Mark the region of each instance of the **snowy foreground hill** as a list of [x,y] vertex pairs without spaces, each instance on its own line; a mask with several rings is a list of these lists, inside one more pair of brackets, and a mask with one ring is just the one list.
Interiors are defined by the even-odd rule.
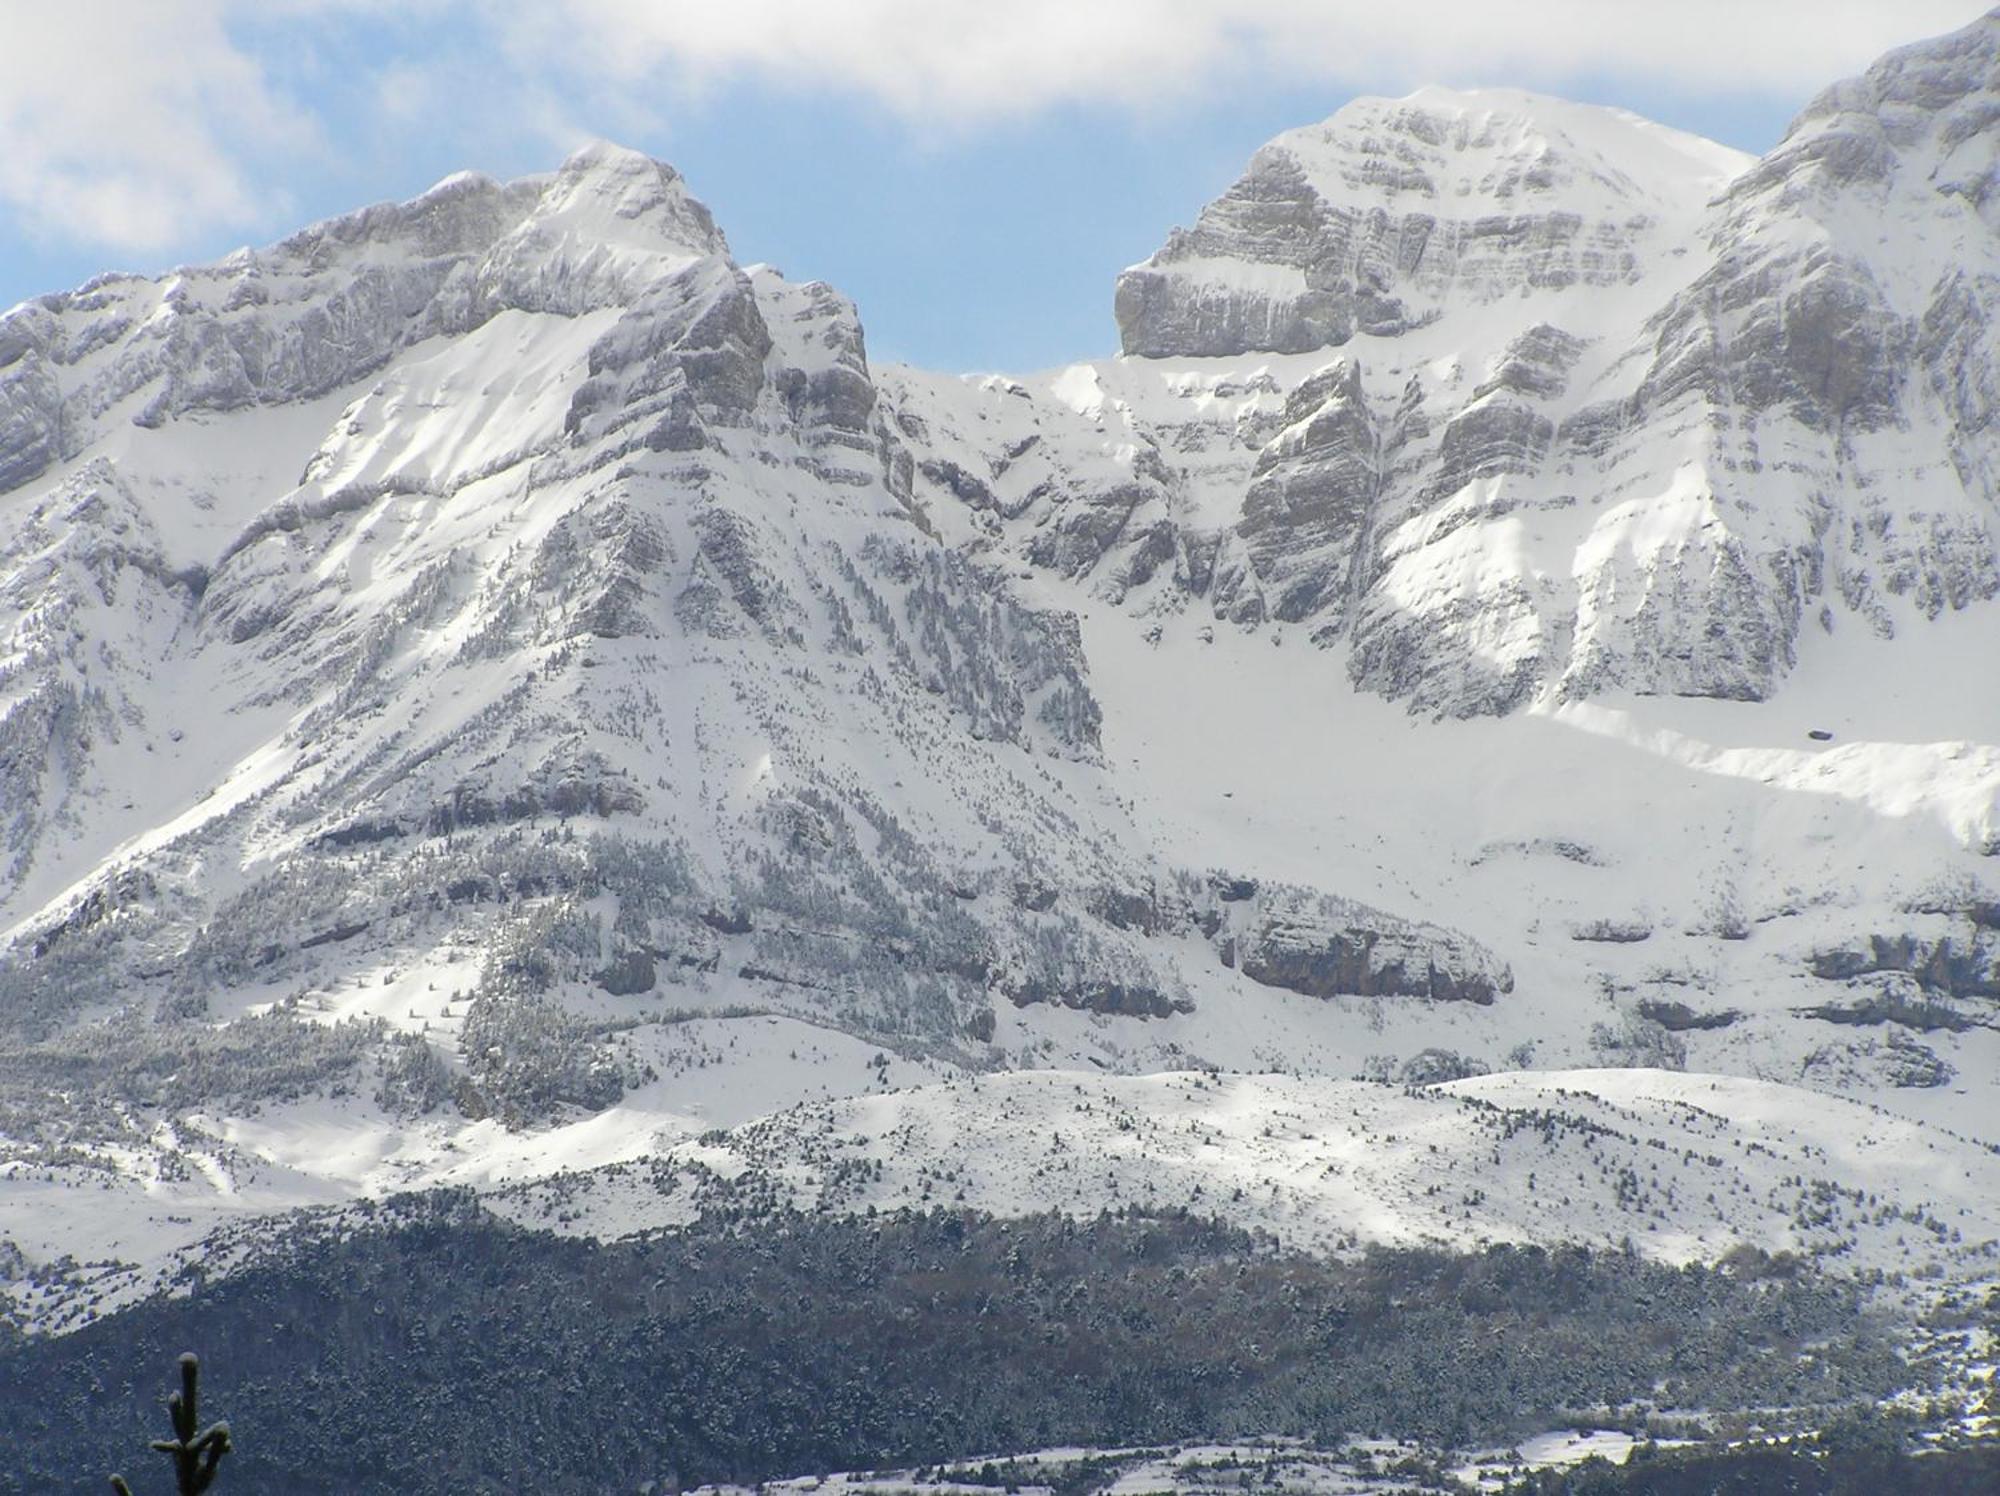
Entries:
[[[470,1186],[496,1221],[610,1242],[695,1221],[956,1207],[1002,1220],[1133,1208],[1212,1215],[1309,1254],[1580,1244],[1679,1266],[1793,1254],[1906,1314],[1971,1302],[2000,1279],[2000,301],[2000,12],[1827,90],[1762,161],[1618,112],[1499,90],[1359,101],[1260,150],[1239,182],[1115,286],[1121,356],[1013,379],[871,365],[857,309],[831,288],[744,265],[671,167],[606,145],[510,185],[472,175],[159,280],[111,275],[0,317],[0,1287],[30,1333],[69,1332],[284,1238],[395,1192]],[[1960,1393],[1992,1358],[1990,1329],[1953,1353]]]

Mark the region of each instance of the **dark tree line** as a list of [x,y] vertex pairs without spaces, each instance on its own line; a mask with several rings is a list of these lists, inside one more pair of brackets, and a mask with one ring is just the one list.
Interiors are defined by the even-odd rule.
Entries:
[[293,1492],[598,1491],[671,1478],[689,1482],[908,1465],[995,1451],[1294,1431],[1329,1443],[1373,1433],[1501,1442],[1557,1423],[1570,1408],[1636,1403],[1663,1386],[1684,1405],[1717,1408],[1869,1401],[1908,1381],[1908,1368],[1871,1330],[1852,1289],[1809,1277],[1756,1281],[1579,1250],[1379,1251],[1347,1264],[1310,1258],[1214,1222],[1174,1214],[1000,1220],[956,1212],[856,1218],[783,1217],[740,1231],[724,1223],[615,1244],[557,1238],[499,1223],[463,1193],[387,1205],[372,1225],[293,1242],[230,1277],[112,1315],[66,1337],[0,1347],[0,1437],[25,1457],[0,1476],[0,1492],[92,1491],[144,1441],[137,1421],[159,1366],[198,1329],[219,1398],[245,1436],[226,1483]]

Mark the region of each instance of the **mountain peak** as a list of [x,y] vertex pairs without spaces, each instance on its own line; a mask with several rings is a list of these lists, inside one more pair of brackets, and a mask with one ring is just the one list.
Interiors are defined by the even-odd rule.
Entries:
[[1961,29],[1893,51],[1865,72],[1822,90],[1792,123],[1784,144],[1833,128],[1850,128],[1864,120],[1903,147],[1936,133],[1947,150],[1991,133],[2000,112],[2000,9]]
[[1960,121],[1954,133],[1960,140],[1977,133],[2000,115],[2000,9],[1959,30],[1901,48],[1886,55],[1864,73],[1831,85],[1814,98],[1793,122],[1786,141],[1842,116],[1862,114],[1878,117],[1895,132],[1906,137],[1923,132],[1929,122],[1972,111],[1974,118]]
[[1149,356],[1218,356],[1254,350],[1291,353],[1341,345],[1359,332],[1391,337],[1425,324],[1449,298],[1485,303],[1523,291],[1631,284],[1694,227],[1710,202],[1754,162],[1750,156],[1625,112],[1512,90],[1426,88],[1401,99],[1359,97],[1319,124],[1281,134],[1254,155],[1243,178],[1203,211],[1194,229],[1174,231],[1161,251],[1120,278],[1117,309],[1125,353]]
[[727,241],[707,208],[689,192],[685,180],[673,166],[633,149],[601,140],[589,143],[571,155],[548,182],[528,223],[573,237],[631,249],[680,251],[699,256],[728,256]]
[[1909,315],[1922,312],[1940,281],[1991,273],[2000,259],[2000,10],[1959,30],[1891,52],[1864,73],[1824,89],[1797,117],[1779,146],[1731,186],[1728,198],[1734,233],[1778,210],[1793,215],[1797,231],[1820,242],[1841,235],[1857,209],[1907,230],[1924,223],[1924,231],[1902,233],[1897,253],[1875,256],[1869,273]]
[[1264,149],[1291,154],[1320,194],[1335,200],[1358,192],[1372,196],[1429,198],[1440,204],[1482,198],[1506,207],[1519,199],[1558,199],[1573,210],[1613,212],[1625,206],[1703,203],[1754,162],[1753,156],[1625,111],[1508,88],[1455,89],[1429,85],[1399,99],[1366,96],[1355,99],[1324,122],[1280,135]]

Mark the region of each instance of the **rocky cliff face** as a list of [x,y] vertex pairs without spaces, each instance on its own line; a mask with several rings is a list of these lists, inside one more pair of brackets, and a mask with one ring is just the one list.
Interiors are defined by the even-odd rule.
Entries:
[[[959,442],[1032,421],[1035,458],[1052,476],[999,507],[1028,561],[1092,579],[1110,597],[1163,575],[1190,604],[1238,627],[1292,627],[1343,653],[1354,682],[1431,715],[1471,716],[1626,692],[1760,701],[1773,694],[1817,636],[1857,628],[1882,637],[1991,600],[1997,588],[1990,337],[2000,247],[1993,205],[1998,20],[1990,17],[1952,37],[1903,52],[1819,98],[1763,162],[1609,111],[1499,91],[1360,101],[1259,151],[1242,180],[1117,286],[1125,362],[1068,371],[1027,394],[1040,411],[953,432]],[[966,490],[990,489],[1012,457],[957,467]]]
[[1118,281],[1117,316],[1124,353],[1150,357],[1221,357],[1251,352],[1308,353],[1363,337],[1395,337],[1437,321],[1451,308],[1482,307],[1525,293],[1613,289],[1637,284],[1687,234],[1703,203],[1744,166],[1733,151],[1630,117],[1504,90],[1465,94],[1430,88],[1402,100],[1358,100],[1321,125],[1288,132],[1256,153],[1242,179],[1145,263],[1125,272]]

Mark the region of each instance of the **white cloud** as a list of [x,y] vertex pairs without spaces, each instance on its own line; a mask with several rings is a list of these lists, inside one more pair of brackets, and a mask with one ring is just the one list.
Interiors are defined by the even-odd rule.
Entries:
[[698,82],[744,74],[857,92],[914,116],[953,121],[1026,113],[1073,100],[1145,105],[1274,78],[1313,78],[1366,87],[1432,81],[1560,85],[1565,79],[1609,75],[1707,91],[1806,92],[1861,68],[1892,46],[1965,25],[1980,9],[1964,0],[1676,0],[1422,0],[1404,5],[1367,0],[742,0],[516,0],[513,23],[543,56],[565,54],[602,75],[634,82],[664,70]]
[[[961,129],[1083,101],[1143,110],[1289,82],[1396,92],[1423,81],[1512,83],[1560,90],[1567,80],[1624,78],[1656,88],[1802,96],[1863,66],[1889,47],[1964,24],[1978,12],[1962,0],[1536,0],[1071,0],[0,0],[0,233],[92,243],[125,251],[167,251],[219,231],[289,227],[279,184],[321,167],[339,151],[394,149],[399,131],[478,141],[525,134],[650,133],[677,103],[740,80],[844,94],[901,112],[915,129]],[[372,102],[367,143],[325,89]],[[341,27],[342,48],[313,50]]]
[[255,159],[274,149],[296,148],[312,136],[309,121],[271,94],[258,61],[234,45],[225,31],[222,0],[11,0],[0,14],[0,201],[31,234],[142,251],[172,245],[198,229],[247,224],[266,216],[253,170]]

